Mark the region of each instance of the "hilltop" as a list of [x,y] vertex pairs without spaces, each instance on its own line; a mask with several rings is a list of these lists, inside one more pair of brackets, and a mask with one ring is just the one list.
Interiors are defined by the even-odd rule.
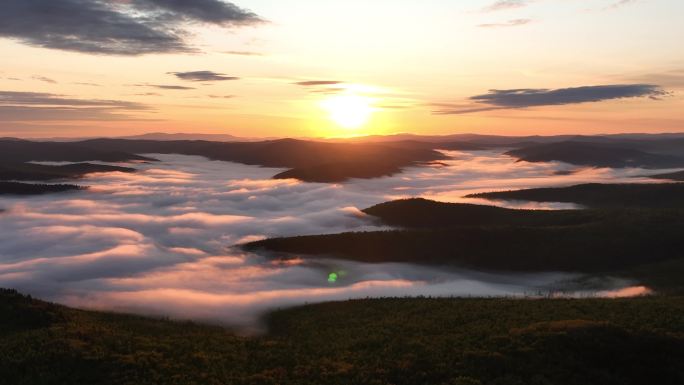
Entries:
[[594,208],[623,208],[630,207],[653,208],[684,208],[684,183],[602,184],[593,183],[562,187],[539,188],[471,194],[466,196],[470,198],[482,198],[494,200],[514,200],[544,202],[558,202],[575,203]]

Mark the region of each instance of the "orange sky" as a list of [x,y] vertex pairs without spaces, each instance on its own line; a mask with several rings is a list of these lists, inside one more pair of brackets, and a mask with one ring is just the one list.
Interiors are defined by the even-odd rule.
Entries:
[[[174,19],[173,29],[150,23],[143,25],[151,31],[172,34],[176,40],[149,48],[137,34],[125,42],[136,52],[116,52],[111,36],[91,36],[92,29],[71,30],[62,37],[50,37],[39,31],[63,31],[57,22],[75,23],[79,20],[62,20],[42,9],[22,9],[19,0],[8,0],[0,9],[0,51],[0,136],[36,137],[125,135],[152,132],[222,133],[250,137],[344,136],[406,132],[421,134],[479,133],[488,134],[529,134],[647,132],[678,132],[683,130],[684,51],[682,47],[684,3],[677,0],[531,0],[527,1],[359,0],[289,0],[285,2],[255,0],[236,3],[240,10],[221,0],[202,0],[195,4],[207,7],[207,13],[196,15],[185,9],[158,8]],[[106,9],[139,24],[133,2],[115,1]],[[86,0],[50,0],[52,4],[78,6]],[[3,16],[25,21],[23,25],[4,21]],[[217,6],[225,11],[220,22],[215,20]],[[80,44],[92,40],[97,48]],[[77,42],[64,41],[75,35]]]

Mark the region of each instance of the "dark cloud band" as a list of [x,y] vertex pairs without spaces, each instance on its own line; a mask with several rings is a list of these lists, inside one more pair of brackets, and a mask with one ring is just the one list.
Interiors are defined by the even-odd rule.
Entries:
[[205,70],[205,71],[174,72],[169,73],[174,75],[180,79],[188,81],[201,81],[206,82],[217,81],[221,81],[238,80],[238,77],[230,76],[223,74]]
[[659,86],[648,84],[625,84],[623,85],[609,85],[589,86],[555,89],[523,89],[491,90],[486,94],[473,96],[468,99],[473,103],[471,105],[462,105],[437,104],[438,109],[434,112],[438,114],[459,114],[492,110],[526,108],[528,107],[575,104],[627,98],[647,97],[655,99],[669,94]]
[[337,85],[342,83],[341,81],[327,80],[314,80],[312,81],[302,81],[294,83],[295,84],[301,86],[309,87],[310,86],[322,86],[333,85]]
[[193,90],[196,88],[191,87],[175,85],[153,84],[148,84],[144,83],[146,84],[136,84],[132,86],[141,87],[149,87],[166,90]]
[[118,100],[80,99],[69,98],[54,94],[45,93],[0,91],[0,121],[76,120],[111,120],[132,119],[129,113],[137,111],[149,110],[148,106],[138,103]]
[[187,42],[188,33],[185,28],[189,22],[214,24],[224,26],[235,26],[262,22],[257,16],[232,4],[218,0],[141,0],[119,1],[89,0],[3,0],[0,4],[0,37],[11,38],[26,44],[40,47],[97,54],[136,55],[154,53],[189,52],[195,50]]

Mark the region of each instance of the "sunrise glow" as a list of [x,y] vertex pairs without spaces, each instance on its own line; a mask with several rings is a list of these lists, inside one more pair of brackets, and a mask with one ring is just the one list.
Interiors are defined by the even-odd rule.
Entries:
[[321,107],[329,114],[329,118],[340,127],[351,130],[359,129],[367,124],[373,113],[373,108],[369,98],[353,94],[345,94],[343,95],[337,95],[328,97],[321,102]]

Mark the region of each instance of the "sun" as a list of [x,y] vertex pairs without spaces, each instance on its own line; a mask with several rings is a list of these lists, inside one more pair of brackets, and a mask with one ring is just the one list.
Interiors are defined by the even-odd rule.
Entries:
[[343,94],[331,96],[323,100],[320,104],[323,109],[328,112],[330,119],[338,125],[346,129],[357,129],[365,125],[370,119],[374,111],[371,98],[366,97],[354,94]]

